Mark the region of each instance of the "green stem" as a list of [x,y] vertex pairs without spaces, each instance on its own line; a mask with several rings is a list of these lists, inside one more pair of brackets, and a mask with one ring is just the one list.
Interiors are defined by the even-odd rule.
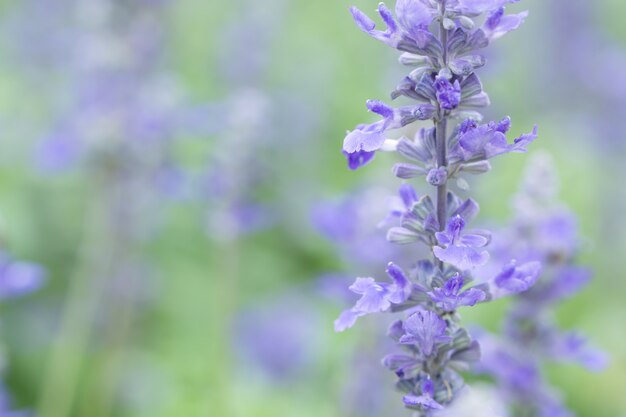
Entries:
[[102,219],[106,218],[108,182],[107,175],[97,175],[93,183],[95,192],[91,195],[89,207],[84,216],[83,234],[78,247],[78,259],[74,272],[70,278],[69,286],[60,319],[60,326],[52,345],[51,352],[43,377],[42,389],[37,413],[41,417],[66,417],[70,415],[74,404],[82,364],[92,330],[93,320],[101,300],[101,295],[105,286],[106,278],[103,273],[112,256],[107,250],[108,231]]

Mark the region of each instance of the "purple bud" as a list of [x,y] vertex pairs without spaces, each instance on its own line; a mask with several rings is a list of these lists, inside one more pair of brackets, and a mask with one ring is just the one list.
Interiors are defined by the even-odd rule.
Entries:
[[439,168],[434,168],[429,171],[427,175],[426,179],[428,183],[434,186],[439,186],[445,184],[447,181],[447,170],[444,166]]
[[461,100],[461,89],[458,79],[452,83],[446,78],[442,77],[437,77],[434,84],[437,100],[442,108],[446,110],[452,110],[458,107]]

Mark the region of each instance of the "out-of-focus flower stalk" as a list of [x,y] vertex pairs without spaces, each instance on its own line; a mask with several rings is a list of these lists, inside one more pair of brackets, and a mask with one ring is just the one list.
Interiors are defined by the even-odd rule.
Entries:
[[515,296],[505,317],[503,335],[499,337],[486,334],[480,340],[483,347],[483,360],[478,368],[496,378],[501,396],[515,417],[548,417],[573,415],[566,407],[559,392],[544,379],[546,365],[552,363],[574,362],[594,371],[601,370],[606,364],[606,358],[603,353],[589,346],[585,338],[576,331],[562,331],[557,324],[554,315],[557,304],[578,293],[590,280],[592,272],[576,263],[581,246],[575,215],[557,201],[558,180],[552,159],[546,154],[538,154],[533,156],[528,166],[520,192],[515,197],[513,207],[515,214],[512,224],[495,236],[493,254],[499,261],[504,261],[514,255],[519,262],[540,261],[544,267],[535,286]]
[[83,362],[93,328],[93,321],[105,291],[110,264],[113,260],[113,245],[112,224],[102,219],[110,220],[112,196],[111,180],[106,172],[94,176],[92,192],[84,216],[82,238],[78,243],[77,262],[73,275],[69,278],[69,286],[60,319],[60,326],[52,345],[47,367],[43,372],[42,389],[38,413],[42,417],[64,417],[70,415],[73,407]]
[[[139,289],[142,239],[151,228],[154,214],[164,196],[160,181],[167,165],[170,143],[178,109],[172,99],[170,85],[162,81],[168,78],[160,68],[161,2],[94,0],[74,5],[66,5],[68,14],[77,13],[82,19],[82,36],[75,40],[76,78],[70,85],[70,92],[75,100],[75,112],[62,123],[61,140],[71,140],[85,163],[83,174],[90,191],[75,271],[69,282],[69,289],[60,320],[60,325],[44,375],[39,410],[40,417],[67,417],[78,406],[88,407],[89,416],[106,417],[112,413],[123,367],[124,354],[134,316]],[[93,336],[101,337],[102,367],[86,373],[83,365]],[[58,151],[68,149],[52,141],[44,153],[61,161]],[[75,403],[80,387],[83,404]],[[103,326],[99,335],[94,332],[95,326]]]

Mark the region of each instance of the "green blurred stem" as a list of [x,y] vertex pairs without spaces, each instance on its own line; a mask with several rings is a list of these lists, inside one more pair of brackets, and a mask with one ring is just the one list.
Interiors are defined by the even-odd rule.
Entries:
[[[447,162],[446,148],[447,146],[446,141],[447,119],[445,115],[443,115],[436,123],[436,139],[437,163],[439,167],[447,167]],[[445,183],[437,187],[437,217],[440,230],[444,230],[446,228],[447,218],[447,184]]]
[[[135,301],[138,294],[139,279],[137,267],[137,239],[141,224],[138,202],[145,184],[139,179],[119,173],[112,185],[111,210],[108,214],[112,232],[112,258],[114,262],[110,264],[106,275],[111,286],[108,289],[106,328],[101,347],[103,354],[99,361],[102,365],[95,370],[90,389],[83,398],[81,415],[92,417],[107,417],[111,415],[115,404],[115,397],[123,368],[126,348],[131,331],[135,309]],[[124,285],[120,292],[120,284]]]
[[84,218],[83,234],[78,247],[77,264],[69,282],[69,286],[60,319],[59,328],[51,348],[51,352],[42,381],[42,388],[38,411],[39,417],[67,417],[71,414],[75,399],[82,364],[93,327],[94,318],[101,300],[106,281],[104,274],[113,257],[110,249],[108,223],[102,219],[107,219],[108,207],[109,181],[108,174],[95,174],[94,186]]
[[[447,121],[448,113],[438,105],[437,118],[435,122],[436,134],[436,154],[438,167],[447,167]],[[437,186],[437,217],[439,224],[439,228],[442,232],[446,228],[447,218],[447,183]],[[445,8],[446,4],[444,0],[442,3],[442,13],[440,22],[439,33],[440,41],[443,47],[443,65],[445,69],[448,64],[448,55],[447,51],[448,33],[444,26],[443,21],[445,14]],[[438,266],[442,267],[441,262]]]
[[240,259],[239,232],[236,218],[226,210],[224,225],[227,230],[227,238],[215,244],[216,262],[216,275],[213,279],[214,287],[212,304],[213,310],[210,315],[214,321],[212,326],[215,330],[209,356],[211,363],[209,370],[209,388],[208,397],[212,399],[209,409],[201,414],[210,417],[217,415],[231,416],[235,413],[231,405],[232,397],[229,391],[231,384],[232,356],[231,351],[233,320],[236,309],[240,270],[239,265]]

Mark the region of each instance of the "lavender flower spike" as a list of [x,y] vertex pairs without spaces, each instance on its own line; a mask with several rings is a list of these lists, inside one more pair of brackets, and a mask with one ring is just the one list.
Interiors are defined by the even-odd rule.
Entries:
[[[411,185],[402,184],[401,201],[383,224],[392,223],[386,238],[392,243],[403,245],[418,243],[425,246],[427,259],[411,259],[412,268],[405,272],[391,262],[386,270],[392,282],[378,282],[371,278],[358,278],[350,289],[361,296],[355,305],[342,313],[335,323],[335,330],[342,331],[353,325],[359,317],[374,313],[398,313],[403,315],[389,328],[389,335],[404,352],[387,355],[382,363],[398,377],[397,387],[404,393],[402,403],[419,417],[432,417],[455,401],[465,384],[461,374],[480,358],[480,346],[461,325],[457,309],[476,305],[502,296],[531,291],[541,269],[535,260],[521,259],[520,263],[509,264],[491,280],[482,279],[480,285],[471,285],[474,273],[478,274],[491,257],[487,250],[492,234],[483,230],[465,230],[466,222],[472,221],[479,211],[478,204],[471,198],[462,199],[447,188],[451,180],[462,185],[465,174],[478,175],[491,171],[489,159],[502,154],[526,152],[527,148],[537,137],[537,129],[510,142],[505,138],[512,121],[507,117],[498,122],[478,123],[483,118],[476,110],[491,104],[476,72],[486,61],[479,51],[508,32],[520,26],[527,14],[504,15],[504,6],[518,0],[396,0],[395,15],[381,2],[378,11],[387,27],[382,32],[369,17],[353,6],[350,10],[359,28],[376,39],[402,52],[400,64],[412,67],[410,73],[403,78],[390,95],[394,100],[402,96],[415,104],[395,108],[376,100],[369,100],[366,107],[383,118],[375,123],[359,125],[344,138],[343,149],[350,169],[356,169],[372,161],[375,152],[382,150],[394,152],[410,161],[396,163],[392,169],[393,175],[405,181],[416,178],[431,190],[417,193]],[[432,127],[420,129],[414,139],[404,138],[394,141],[387,138],[387,132],[427,118],[432,120]],[[484,23],[478,28],[476,18]]]
[[[607,356],[589,345],[587,340],[575,331],[563,331],[559,329],[554,318],[554,305],[581,290],[592,276],[587,269],[575,265],[575,260],[580,244],[572,214],[556,202],[556,175],[550,158],[545,155],[536,155],[529,166],[521,190],[514,199],[515,216],[512,225],[496,236],[494,243],[498,260],[507,262],[501,272],[488,283],[490,293],[493,298],[508,295],[514,295],[513,301],[505,317],[502,338],[486,334],[480,338],[485,348],[482,363],[478,369],[493,376],[498,383],[498,388],[509,407],[522,415],[555,416],[573,416],[551,386],[543,379],[541,369],[548,362],[574,362],[592,371],[602,370],[607,365]],[[525,262],[520,263],[504,261],[514,256]]]

